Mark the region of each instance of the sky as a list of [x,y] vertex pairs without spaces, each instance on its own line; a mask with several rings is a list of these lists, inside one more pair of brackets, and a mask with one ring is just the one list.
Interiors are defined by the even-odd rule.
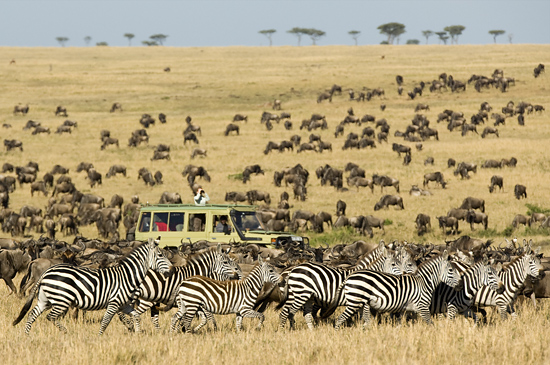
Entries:
[[[269,46],[269,40],[258,31],[275,28],[272,38],[274,46],[297,46],[297,37],[286,32],[294,27],[313,28],[324,31],[326,35],[316,42],[320,45],[351,45],[355,43],[348,32],[352,30],[360,31],[359,45],[378,44],[387,38],[376,29],[381,24],[396,22],[404,24],[406,32],[400,37],[400,45],[411,39],[417,39],[423,44],[427,43],[422,34],[423,30],[441,31],[449,25],[462,25],[466,27],[458,40],[458,44],[488,44],[494,42],[489,30],[503,30],[507,33],[497,38],[497,43],[513,43],[550,44],[550,0],[398,0],[315,0],[156,0],[0,0],[0,46],[35,47],[60,47],[56,37],[67,37],[66,47],[86,47],[85,36],[91,37],[90,47],[101,41],[111,46],[129,46],[128,38],[123,37],[125,33],[133,33],[132,46],[140,46],[154,34],[167,34],[164,46],[181,47],[241,46]],[[310,45],[312,40],[302,36],[301,46]],[[429,40],[429,44],[438,44],[438,38],[434,35]]]

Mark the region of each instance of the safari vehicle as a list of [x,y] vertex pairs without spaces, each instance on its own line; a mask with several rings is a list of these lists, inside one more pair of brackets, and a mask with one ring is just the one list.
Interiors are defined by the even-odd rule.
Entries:
[[[144,241],[150,238],[161,236],[161,246],[179,246],[183,242],[195,242],[201,240],[226,243],[239,242],[280,245],[289,241],[305,242],[307,238],[297,236],[284,232],[267,231],[256,215],[256,206],[242,205],[212,205],[200,206],[184,204],[155,204],[155,205],[142,205],[134,234],[129,232],[127,239]],[[225,217],[226,222],[225,231],[221,222]]]

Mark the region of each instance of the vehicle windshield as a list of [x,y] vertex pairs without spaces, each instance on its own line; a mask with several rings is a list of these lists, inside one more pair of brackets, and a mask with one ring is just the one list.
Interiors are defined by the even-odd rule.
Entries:
[[237,228],[243,232],[254,230],[265,230],[265,229],[257,217],[255,212],[244,212],[234,211],[231,215],[232,220],[234,224]]

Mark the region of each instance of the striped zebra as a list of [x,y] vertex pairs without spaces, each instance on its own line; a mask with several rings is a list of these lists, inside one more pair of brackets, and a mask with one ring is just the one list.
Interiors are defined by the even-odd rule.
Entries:
[[477,263],[465,270],[462,274],[459,284],[454,288],[442,283],[437,286],[431,301],[430,312],[432,315],[446,312],[450,320],[454,319],[457,313],[461,313],[466,317],[470,314],[473,318],[477,325],[477,317],[471,309],[473,302],[475,296],[481,287],[487,286],[493,290],[502,292],[503,288],[503,284],[498,274],[501,269],[500,267],[494,268],[488,264],[488,258],[484,255],[482,261]]
[[199,309],[204,310],[207,315],[236,313],[236,327],[238,332],[241,328],[243,317],[259,318],[258,329],[263,325],[264,315],[253,310],[256,299],[265,283],[279,284],[281,277],[275,270],[273,266],[258,257],[259,263],[245,279],[237,281],[219,281],[200,276],[195,276],[183,281],[176,297],[178,304],[178,310],[172,319],[171,332],[176,331],[179,323],[183,316],[183,327],[186,332],[191,332],[191,322]]
[[406,311],[418,312],[427,324],[431,324],[430,305],[432,295],[437,285],[442,282],[452,287],[456,286],[460,278],[449,259],[446,249],[443,254],[424,262],[419,266],[416,274],[395,275],[368,270],[357,271],[349,276],[345,281],[341,289],[344,295],[346,303],[346,308],[336,321],[335,328],[339,329],[343,323],[363,306],[364,327],[368,326],[371,317],[370,308],[379,312],[402,313]]
[[509,307],[513,317],[517,316],[513,308],[513,304],[528,275],[537,278],[543,270],[539,256],[540,248],[539,246],[535,252],[531,250],[529,245],[526,252],[512,261],[505,270],[500,273],[500,278],[504,285],[504,291],[500,294],[486,286],[482,287],[477,293],[474,300],[474,305],[478,307],[491,306],[496,306],[503,321],[507,318],[507,308]]
[[382,240],[376,249],[361,259],[357,265],[351,269],[343,269],[315,263],[304,263],[293,268],[288,275],[286,290],[286,300],[281,311],[279,328],[283,329],[288,318],[290,325],[290,329],[294,328],[294,316],[299,309],[303,310],[307,326],[311,331],[314,327],[314,315],[318,308],[325,308],[321,315],[324,319],[331,315],[338,306],[344,305],[343,296],[338,289],[344,281],[352,272],[370,267],[374,262],[378,263],[372,269],[385,269],[396,274],[401,274],[405,270],[415,270],[416,266],[406,251],[398,251],[402,258],[409,257],[401,264],[395,255],[388,254]]
[[[135,296],[140,302],[134,310],[131,306],[126,306],[119,314],[121,320],[130,330],[135,329],[136,333],[140,331],[140,315],[150,309],[151,311],[151,319],[155,329],[160,330],[159,321],[159,311],[158,304],[168,304],[173,292],[178,290],[182,281],[192,276],[200,275],[218,280],[223,280],[238,279],[242,278],[242,272],[240,268],[232,258],[228,256],[231,248],[224,250],[220,243],[217,246],[206,249],[196,253],[188,257],[186,266],[174,267],[174,274],[167,278],[160,274],[154,271],[149,271],[140,286]],[[126,314],[130,314],[133,318],[133,321],[127,319]],[[200,317],[204,320],[203,316]]]
[[51,321],[62,331],[66,332],[66,328],[59,322],[59,318],[65,314],[70,307],[75,307],[86,311],[106,309],[98,335],[102,335],[114,315],[128,302],[143,280],[150,269],[165,274],[173,272],[171,263],[162,253],[158,245],[159,241],[150,238],[147,243],[143,243],[138,246],[116,266],[103,269],[92,269],[63,264],[53,266],[46,270],[32,290],[17,319],[12,323],[15,327],[30,309],[35,296],[39,297],[38,302],[29,315],[25,328],[26,334],[30,332],[32,324],[41,313],[48,308],[52,308],[46,318]]

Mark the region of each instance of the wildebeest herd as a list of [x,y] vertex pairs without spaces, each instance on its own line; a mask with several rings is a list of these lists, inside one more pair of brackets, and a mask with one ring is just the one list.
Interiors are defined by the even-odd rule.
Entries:
[[[339,166],[322,163],[315,171],[319,184],[313,183],[305,164],[282,166],[272,174],[274,187],[290,187],[292,196],[285,191],[280,197],[276,209],[271,207],[273,194],[265,189],[252,189],[245,191],[226,191],[226,202],[264,203],[257,215],[267,228],[278,230],[323,232],[326,224],[330,228],[349,227],[357,233],[373,237],[375,227],[383,234],[392,220],[369,215],[370,210],[390,212],[394,209],[410,209],[405,197],[398,195],[403,188],[403,178],[370,170],[367,163],[350,163]],[[6,151],[0,186],[0,200],[3,206],[0,218],[4,232],[18,238],[35,231],[54,240],[58,228],[66,235],[77,235],[80,226],[95,223],[100,237],[114,242],[120,240],[119,225],[121,221],[128,231],[135,225],[140,199],[133,195],[125,206],[123,194],[114,194],[108,206],[105,198],[95,194],[85,194],[79,191],[71,179],[71,171],[85,174],[91,189],[108,182],[105,178],[115,178],[119,175],[133,174],[138,166],[127,166],[115,160],[105,175],[96,170],[90,161],[68,166],[55,165],[48,171],[34,162],[15,166],[9,162],[10,154],[23,152],[23,145],[32,141],[5,138],[4,143]],[[391,134],[391,118],[378,118],[371,114],[356,117],[352,106],[342,116],[342,121],[336,124],[321,113],[313,113],[299,125],[292,123],[290,113],[281,111],[285,104],[278,99],[270,112],[258,113],[258,120],[270,132],[282,124],[287,131],[298,129],[309,134],[305,140],[301,132],[279,142],[268,142],[263,154],[296,152],[308,159],[322,160],[321,153],[330,153],[338,147],[350,153],[363,149],[391,148],[407,167],[416,156],[414,149],[419,152],[429,143],[439,143],[441,135],[425,115],[415,113],[437,109],[424,103],[416,105],[411,122],[403,132],[398,130]],[[506,122],[517,118],[518,124],[523,127],[530,117],[544,112],[544,106],[521,101],[496,106],[482,101],[478,112],[468,120],[462,111],[443,109],[436,123],[446,122],[448,131],[460,130],[463,137],[478,134],[477,127],[489,123],[489,115],[494,109],[502,107],[502,113],[492,113],[493,125],[480,130],[480,138],[491,140],[502,137]],[[302,209],[290,210],[294,204],[310,199],[312,190],[321,189],[317,186],[332,186],[338,193],[353,190],[375,194],[374,184],[380,186],[380,197],[374,207],[366,209],[364,215],[346,216],[346,203],[341,199],[335,200],[336,218],[326,211],[313,212]],[[423,92],[440,93],[449,88],[452,93],[465,92],[467,86],[474,82],[477,93],[493,87],[504,93],[514,86],[515,79],[503,77],[501,70],[496,70],[491,77],[475,76],[465,83],[444,73],[430,83],[420,82],[408,94],[410,99],[421,99]],[[459,208],[441,206],[441,216],[435,217],[445,234],[458,234],[460,221],[470,225],[471,232],[479,225],[487,230],[490,221],[481,194],[476,192],[475,197],[467,196]],[[448,176],[452,172],[464,185],[477,174],[477,163],[470,161],[457,162],[448,160],[449,173],[442,169],[426,174],[420,188],[420,181],[410,189],[409,197],[431,195],[430,189],[453,189]],[[514,198],[527,199],[528,185],[509,179],[506,172],[525,161],[515,159],[512,151],[499,160],[486,160],[479,168],[496,168],[502,171],[487,182],[491,193],[506,191],[505,186],[514,186]],[[194,146],[190,158],[203,157],[208,161],[207,150],[199,147],[203,130],[188,117],[183,132],[183,145]],[[21,206],[9,198],[13,190],[22,188],[29,184],[31,196],[38,192],[51,197],[46,207]],[[198,179],[203,183],[211,182],[208,163],[203,166],[186,165],[181,173],[193,193],[199,188]],[[127,147],[136,147],[149,142],[149,129],[155,126],[156,118],[144,113],[138,121],[141,128],[131,132]],[[224,131],[221,126],[218,132],[226,137],[229,145],[233,138],[240,138],[249,124],[247,115],[236,114]],[[253,184],[258,175],[268,174],[267,170],[249,159],[235,175],[245,184]],[[381,88],[365,88],[357,94],[350,88],[348,102],[354,103],[385,99],[387,93]],[[226,312],[212,304],[185,303],[181,297],[179,302],[183,325],[189,329],[180,306],[193,306],[209,320],[209,313]],[[122,149],[126,146],[107,130],[102,130],[98,150]],[[153,173],[144,167],[136,174],[148,187],[163,184],[163,174],[159,171]],[[519,224],[550,226],[547,217],[533,214],[526,218],[516,216],[511,224],[516,228]],[[418,236],[432,231],[430,215],[415,211]],[[336,85],[319,95],[317,103],[338,101],[342,94],[342,86]],[[171,160],[172,145],[157,144],[150,160]],[[25,126],[32,136],[50,133],[50,128],[30,119]],[[271,269],[262,263],[256,279],[278,283],[281,279],[269,273]],[[182,203],[182,196],[177,192],[165,191],[160,198],[160,203]],[[83,127],[67,119],[57,130],[58,134],[70,133]],[[30,107],[17,105],[13,114],[27,115]],[[70,110],[59,105],[53,114],[68,117]],[[324,134],[331,124],[335,127],[334,139],[330,142]],[[425,166],[440,162],[436,156],[425,160]],[[120,103],[113,103],[110,112],[123,111]],[[162,124],[167,123],[167,116],[161,112],[157,119]],[[403,76],[398,76],[398,94],[404,85]],[[354,127],[363,127],[362,134],[354,133]],[[379,106],[382,113],[387,109],[385,102]],[[178,295],[182,296],[190,288],[180,290]],[[287,309],[289,320],[293,313]],[[359,188],[369,187],[370,192]],[[381,309],[394,310],[389,306]]]

